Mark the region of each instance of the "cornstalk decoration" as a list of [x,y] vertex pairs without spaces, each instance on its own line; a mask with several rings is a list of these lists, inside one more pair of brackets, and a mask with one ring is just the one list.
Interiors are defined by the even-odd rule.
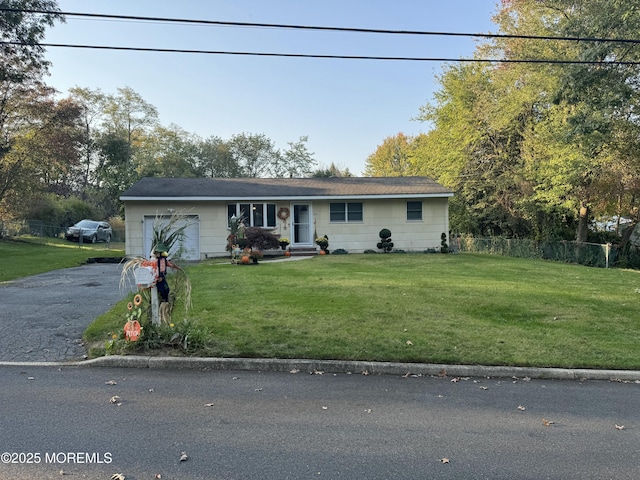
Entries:
[[[184,213],[174,213],[168,218],[157,213],[154,220],[152,246],[151,252],[154,252],[157,245],[162,244],[166,246],[168,251],[170,251],[185,238],[185,232],[191,223],[190,218]],[[182,296],[184,301],[185,315],[192,306],[191,299],[192,288],[190,279],[186,272],[179,267],[175,276],[174,289],[174,293],[178,296]],[[128,280],[135,278],[134,274],[135,270],[141,267],[150,267],[154,268],[158,265],[156,259],[147,259],[143,257],[134,257],[129,259],[124,263],[120,280],[120,288],[124,288]],[[181,253],[178,248],[177,253],[178,259]]]

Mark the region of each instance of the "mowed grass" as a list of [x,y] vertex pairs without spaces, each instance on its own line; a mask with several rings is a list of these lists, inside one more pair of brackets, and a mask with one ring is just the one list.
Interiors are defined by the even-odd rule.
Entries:
[[46,272],[57,269],[79,266],[87,262],[88,258],[95,257],[120,257],[124,255],[124,244],[112,244],[108,247],[103,243],[79,245],[62,239],[34,237],[21,237],[12,240],[0,239],[0,257],[2,261],[2,268],[0,268],[0,282],[11,280],[22,277]]
[[[544,261],[471,254],[448,255],[434,254],[324,255],[304,260],[277,262],[262,261],[258,266],[238,266],[225,263],[203,263],[187,268],[193,287],[193,307],[187,315],[200,337],[205,336],[207,346],[191,354],[227,357],[301,358],[470,364],[636,369],[640,368],[640,275],[637,271],[613,269],[606,270]],[[87,331],[87,340],[107,340],[112,332],[120,332],[125,322],[126,304],[124,300],[110,312],[96,320]],[[173,313],[173,323],[181,322],[185,317],[184,309],[177,304]]]

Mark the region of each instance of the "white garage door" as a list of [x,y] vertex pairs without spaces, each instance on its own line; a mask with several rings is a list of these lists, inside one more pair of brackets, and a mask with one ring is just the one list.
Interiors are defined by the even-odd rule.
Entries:
[[[188,216],[183,223],[176,225],[179,227],[187,223],[184,237],[181,242],[176,242],[169,253],[171,258],[178,257],[185,260],[200,260],[199,239],[199,216]],[[168,222],[170,217],[144,216],[144,250],[149,258],[152,256],[151,248],[153,240],[154,222]]]

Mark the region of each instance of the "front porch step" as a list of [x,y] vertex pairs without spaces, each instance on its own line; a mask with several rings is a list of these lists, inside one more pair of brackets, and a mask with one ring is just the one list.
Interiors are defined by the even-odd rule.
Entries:
[[289,250],[291,256],[308,256],[317,255],[318,253],[317,249],[314,247],[291,247],[290,245]]

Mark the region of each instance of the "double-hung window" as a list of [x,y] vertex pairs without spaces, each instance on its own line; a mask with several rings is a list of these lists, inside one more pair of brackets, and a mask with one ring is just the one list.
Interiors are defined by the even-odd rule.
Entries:
[[336,202],[334,203],[330,203],[330,222],[363,222],[363,206],[362,202]]
[[406,217],[407,221],[420,221],[423,219],[422,214],[422,201],[407,201],[406,212]]
[[276,204],[268,203],[236,203],[236,204],[227,204],[227,216],[228,220],[233,216],[242,217],[245,226],[272,228],[276,228]]

